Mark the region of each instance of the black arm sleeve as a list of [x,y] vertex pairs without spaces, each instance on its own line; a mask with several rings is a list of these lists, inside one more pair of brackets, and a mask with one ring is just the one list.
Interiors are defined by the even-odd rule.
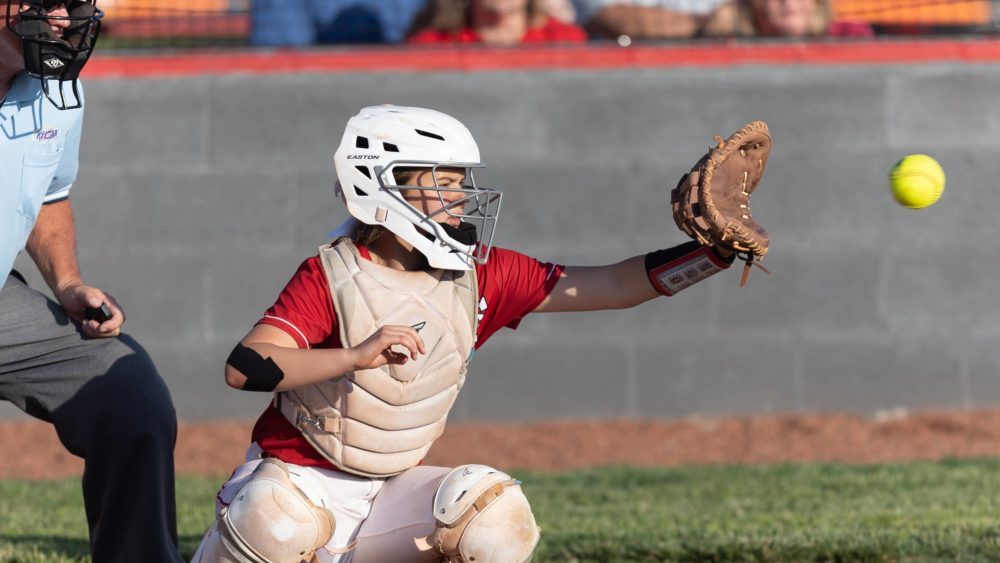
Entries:
[[243,374],[247,378],[242,389],[248,391],[262,391],[269,392],[274,390],[284,377],[284,373],[271,358],[264,358],[254,350],[238,343],[229,356],[226,363]]

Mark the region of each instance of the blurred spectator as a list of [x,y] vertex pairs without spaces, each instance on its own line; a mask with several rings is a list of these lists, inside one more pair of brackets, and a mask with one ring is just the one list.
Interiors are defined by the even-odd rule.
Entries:
[[452,43],[483,43],[491,45],[513,45],[523,43],[558,42],[581,42],[587,39],[585,32],[580,28],[555,17],[548,10],[553,6],[560,6],[548,0],[428,0],[426,7],[417,16],[412,27],[409,42],[417,44]]
[[625,36],[634,39],[687,38],[696,36],[715,9],[725,4],[729,0],[575,0],[580,21],[591,35],[599,37],[614,38]]
[[251,10],[251,24],[250,43],[257,46],[305,46],[317,44],[358,43],[394,43],[402,41],[413,17],[424,4],[424,0],[253,0]]
[[[785,37],[830,36],[873,36],[873,29],[866,23],[834,20],[829,0],[632,0],[628,3],[618,0],[578,0],[579,4],[606,4],[586,20],[586,27],[593,35],[614,38],[624,35],[634,39],[739,36]],[[581,16],[586,17],[587,12],[581,9]]]
[[713,13],[703,26],[702,35],[709,36],[752,36],[775,37],[841,36],[868,37],[875,35],[868,23],[860,22],[835,20],[829,0],[737,0],[721,7]]

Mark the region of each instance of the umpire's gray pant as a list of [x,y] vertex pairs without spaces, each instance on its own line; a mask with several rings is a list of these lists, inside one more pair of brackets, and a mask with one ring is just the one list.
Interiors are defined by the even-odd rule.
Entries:
[[131,338],[85,339],[76,323],[69,319],[62,307],[11,275],[0,291],[0,398],[10,401],[34,417],[53,423],[63,445],[72,453],[85,459],[83,490],[93,561],[99,563],[179,562],[176,527],[173,452],[176,435],[176,418],[169,392],[145,350]]

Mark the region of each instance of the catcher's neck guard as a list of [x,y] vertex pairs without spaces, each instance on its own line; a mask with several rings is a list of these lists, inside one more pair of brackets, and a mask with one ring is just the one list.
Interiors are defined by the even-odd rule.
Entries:
[[[96,0],[15,0],[6,6],[6,25],[22,42],[25,70],[31,76],[40,80],[44,94],[59,110],[80,108],[82,104],[77,80],[97,41],[104,12],[96,7]],[[69,22],[60,35],[53,32],[52,22]],[[53,16],[49,13],[65,4],[67,15]],[[49,78],[58,82],[58,92],[50,91]],[[73,95],[68,98],[65,86],[68,81]]]

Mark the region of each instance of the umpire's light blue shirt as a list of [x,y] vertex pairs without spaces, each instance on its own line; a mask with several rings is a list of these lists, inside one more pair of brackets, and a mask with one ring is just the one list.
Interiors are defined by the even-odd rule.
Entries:
[[[40,81],[23,73],[15,78],[0,107],[0,287],[7,277],[19,252],[23,249],[43,203],[50,203],[67,198],[77,174],[83,107],[76,109],[58,110],[43,93]],[[53,95],[58,95],[59,83],[53,80],[49,82],[49,88]],[[71,101],[72,93],[67,83],[67,98]]]

